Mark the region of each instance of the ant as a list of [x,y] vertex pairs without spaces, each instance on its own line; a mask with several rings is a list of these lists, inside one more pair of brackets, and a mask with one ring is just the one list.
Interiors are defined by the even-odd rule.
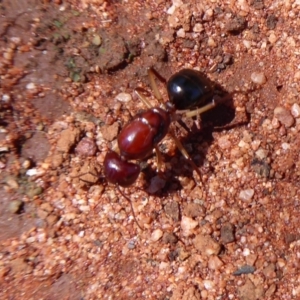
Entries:
[[[165,104],[165,108],[157,107],[152,107],[146,98],[136,89],[135,92],[142,102],[147,106],[147,110],[136,114],[130,122],[125,125],[119,134],[117,139],[118,149],[110,150],[106,155],[104,161],[104,174],[108,182],[116,185],[121,195],[129,201],[134,218],[139,228],[143,230],[136,218],[132,205],[131,200],[121,191],[120,187],[127,187],[133,184],[137,179],[141,171],[140,165],[130,161],[132,160],[143,161],[150,155],[154,148],[157,156],[157,168],[159,171],[161,164],[161,154],[157,146],[168,133],[171,136],[179,150],[197,173],[201,181],[201,174],[198,168],[182,144],[170,128],[171,123],[180,120],[182,114],[188,117],[196,116],[213,108],[220,102],[228,99],[228,96],[221,97],[215,94],[215,87],[204,74],[198,71],[190,69],[183,69],[171,76],[167,83],[167,89],[169,100]],[[153,69],[147,69],[151,87],[156,98],[161,104],[163,103],[161,94],[155,81],[155,77],[161,78]],[[184,110],[183,112],[177,112]]]

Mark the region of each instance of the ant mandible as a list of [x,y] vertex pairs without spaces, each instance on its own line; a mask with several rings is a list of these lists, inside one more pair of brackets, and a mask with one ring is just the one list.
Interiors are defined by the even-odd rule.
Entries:
[[[139,228],[143,230],[136,218],[132,205],[131,200],[123,193],[119,187],[127,187],[133,184],[137,179],[141,171],[139,164],[134,163],[129,161],[134,160],[140,161],[147,158],[154,148],[157,155],[157,168],[160,169],[161,163],[161,155],[158,149],[159,142],[168,134],[172,137],[178,148],[197,173],[201,181],[201,174],[198,168],[181,143],[170,128],[170,124],[182,117],[178,110],[189,110],[183,114],[189,117],[195,116],[213,108],[221,98],[214,95],[215,91],[214,86],[201,72],[190,69],[183,69],[171,76],[167,83],[167,89],[169,100],[165,104],[165,108],[156,107],[152,107],[146,98],[135,89],[135,92],[148,109],[135,115],[131,121],[123,127],[117,138],[118,152],[111,150],[106,154],[104,161],[104,174],[108,182],[116,185],[120,193],[129,201],[132,210],[133,216]],[[162,104],[162,98],[154,78],[158,76],[153,69],[148,69],[148,74],[153,92],[158,101]]]

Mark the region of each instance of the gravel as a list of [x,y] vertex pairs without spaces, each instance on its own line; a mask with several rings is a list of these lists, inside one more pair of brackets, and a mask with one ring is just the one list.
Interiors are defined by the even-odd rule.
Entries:
[[[69,0],[65,1],[5,1],[1,2],[2,11],[0,73],[1,78],[0,101],[0,259],[1,299],[168,299],[176,300],[199,299],[296,299],[300,298],[299,267],[299,239],[300,113],[298,96],[300,87],[299,57],[299,9],[296,2],[252,1],[142,1]],[[151,155],[143,163],[143,170],[135,184],[122,191],[131,201],[135,213],[144,230],[138,228],[127,199],[103,177],[103,161],[108,150],[116,148],[116,139],[121,129],[137,113],[146,107],[133,93],[137,87],[153,106],[160,105],[151,92],[147,71],[151,66],[166,80],[179,69],[188,68],[200,70],[214,83],[218,95],[229,94],[233,97],[209,112],[192,120],[182,117],[183,128],[171,125],[174,131],[200,169],[201,181],[167,136],[160,144],[163,160],[160,172],[156,172],[157,159]],[[164,81],[157,80],[164,104],[167,100]]]

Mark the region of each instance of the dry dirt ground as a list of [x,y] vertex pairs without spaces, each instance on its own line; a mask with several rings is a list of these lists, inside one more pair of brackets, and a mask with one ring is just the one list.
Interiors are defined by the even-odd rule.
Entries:
[[[3,0],[0,4],[0,85],[0,299],[7,299],[216,299],[300,299],[299,175],[300,117],[300,1],[240,0],[168,1],[156,0],[140,1],[71,0],[67,1]],[[157,174],[155,155],[142,163],[143,169],[136,183],[123,191],[131,199],[136,216],[143,229],[139,228],[133,218],[130,205],[114,186],[107,184],[103,175],[103,160],[108,150],[114,146],[120,129],[144,106],[134,94],[136,87],[145,89],[152,105],[159,105],[151,94],[147,69],[152,66],[165,80],[182,68],[200,69],[217,85],[216,89],[232,93],[231,100],[199,118],[183,119],[184,127],[176,127],[176,133],[202,173],[202,182],[167,136],[160,145],[164,161],[162,173]],[[165,84],[158,80],[159,88],[166,99]]]

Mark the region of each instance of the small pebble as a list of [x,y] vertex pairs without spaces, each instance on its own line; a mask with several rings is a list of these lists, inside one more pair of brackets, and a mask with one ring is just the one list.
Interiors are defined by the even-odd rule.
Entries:
[[133,241],[129,241],[127,245],[127,248],[131,250],[135,248],[135,242]]
[[81,230],[78,234],[79,237],[84,237],[85,233],[86,232],[82,230],[82,232]]
[[286,143],[282,143],[282,145],[281,145],[283,150],[287,150],[290,149],[290,144]]
[[166,180],[162,178],[157,175],[152,178],[149,186],[147,190],[149,192],[147,193],[153,194],[159,191],[165,186],[166,182]]
[[192,234],[193,234],[194,230],[198,225],[198,222],[194,220],[191,218],[184,216],[182,216],[181,225],[182,233],[184,236],[188,236]]
[[31,243],[35,242],[36,238],[33,236],[34,237],[30,237],[26,239],[26,243]]
[[26,175],[29,176],[41,176],[45,174],[45,170],[34,168],[32,169],[30,169],[26,171]]
[[203,32],[204,30],[204,28],[202,24],[200,23],[196,23],[193,28],[193,31],[196,32]]
[[36,89],[36,85],[33,83],[29,83],[26,85],[26,89],[30,90],[35,89]]
[[32,198],[35,196],[40,195],[43,191],[42,187],[32,187],[34,188],[30,188],[26,191],[26,195],[29,197]]
[[178,253],[178,258],[182,261],[186,260],[191,254],[189,254],[191,253],[187,251],[182,248],[178,248],[180,249],[176,250]]
[[278,119],[274,117],[272,120],[272,124],[271,122],[273,128],[276,129],[278,129],[281,125]]
[[205,12],[203,16],[203,20],[206,21],[207,21],[211,20],[214,14],[214,13],[213,9],[209,8],[205,11]]
[[252,189],[245,189],[247,190],[242,190],[239,195],[239,199],[243,200],[243,201],[247,202],[251,200],[254,194],[254,190]]
[[81,205],[77,208],[82,212],[89,212],[90,211],[90,207],[87,205]]
[[19,37],[12,37],[10,38],[11,42],[12,42],[17,45],[20,44],[21,40],[21,38]]
[[262,272],[265,276],[267,278],[274,278],[276,276],[275,271],[275,265],[272,263],[268,265],[262,270]]
[[126,103],[132,100],[132,96],[128,93],[122,92],[118,94],[115,99],[118,101],[125,103]]
[[157,229],[153,231],[151,235],[151,241],[155,242],[159,240],[163,235],[163,231],[161,229]]
[[63,130],[60,135],[60,138],[58,139],[56,147],[57,151],[62,152],[69,152],[72,147],[79,141],[81,131],[77,128],[69,128],[64,130]]
[[173,219],[175,221],[179,221],[180,213],[179,206],[177,202],[176,201],[172,201],[172,202],[167,203],[164,208],[165,211],[167,215]]
[[45,232],[42,232],[37,235],[37,239],[39,243],[43,243],[46,242],[47,236]]
[[255,151],[258,150],[259,147],[261,143],[262,142],[258,140],[254,140],[251,144],[252,151],[253,150]]
[[172,0],[174,6],[175,5],[177,7],[179,7],[183,5],[183,4],[182,0]]
[[9,102],[11,98],[9,94],[3,94],[2,99],[3,102]]
[[276,43],[277,39],[276,35],[273,33],[271,33],[269,37],[269,42],[272,44]]
[[193,241],[195,248],[203,254],[207,256],[216,255],[218,255],[221,249],[221,248],[220,244],[216,242],[213,238],[208,235],[198,234]]
[[249,256],[250,254],[250,250],[247,248],[246,247],[243,251],[243,256]]
[[84,137],[78,144],[75,149],[76,154],[81,155],[79,156],[85,157],[94,156],[97,150],[97,146],[94,140],[90,139],[91,138]]
[[238,0],[237,2],[237,6],[240,6],[241,10],[245,12],[249,12],[250,10],[250,8],[248,2],[245,0]]
[[178,239],[176,235],[172,233],[165,232],[163,236],[163,242],[169,244],[173,245],[177,243]]
[[7,51],[9,52],[4,52],[3,54],[3,58],[5,58],[7,60],[12,60],[13,56],[13,52],[11,52]]
[[185,38],[185,36],[186,34],[184,29],[182,28],[177,31],[177,36],[181,38]]
[[51,212],[53,211],[53,207],[49,204],[51,203],[46,202],[44,203],[42,203],[40,207],[41,209],[45,210],[45,211],[50,213]]
[[294,118],[296,118],[300,116],[300,106],[296,103],[294,103],[291,108],[291,114],[292,114]]
[[171,15],[175,12],[176,8],[177,7],[173,4],[167,11],[167,14]]
[[251,48],[252,42],[248,40],[243,40],[243,43],[246,48],[249,49]]
[[11,176],[9,176],[6,180],[6,184],[10,187],[14,189],[18,189],[19,185],[15,178]]
[[9,205],[8,209],[10,212],[15,214],[19,212],[23,204],[24,203],[20,200],[14,200],[10,202]]
[[216,42],[212,39],[214,38],[209,37],[207,43],[209,47],[214,48],[217,46]]
[[224,244],[227,244],[235,241],[235,230],[234,226],[230,223],[225,223],[221,228],[221,237],[220,241]]
[[255,172],[259,175],[263,177],[264,177],[268,178],[270,174],[271,168],[269,164],[263,159],[264,160],[261,160],[257,158],[256,158],[251,162],[251,166],[254,172]]
[[203,280],[203,283],[206,290],[211,290],[213,289],[215,284],[214,283],[212,280]]
[[36,212],[36,214],[38,218],[43,220],[46,219],[46,218],[49,214],[45,211],[41,209],[37,209]]
[[58,220],[58,217],[55,215],[52,214],[50,215],[46,218],[47,224],[50,226],[48,227],[52,227],[55,223],[56,224]]
[[243,140],[241,140],[238,145],[240,148],[245,149],[249,149],[249,144],[247,143]]
[[92,44],[96,46],[100,46],[102,42],[101,37],[98,35],[96,35],[93,37]]
[[211,256],[208,261],[208,268],[211,270],[218,270],[222,267],[223,263],[218,257],[219,256]]
[[26,160],[22,163],[22,167],[25,169],[28,169],[29,168],[31,164],[30,160]]
[[221,149],[227,149],[231,147],[231,141],[229,140],[229,136],[227,135],[225,135],[221,137],[218,140],[218,144]]
[[260,148],[255,152],[255,155],[258,159],[263,160],[267,157],[268,153],[268,151],[264,149]]
[[100,130],[104,139],[108,141],[112,141],[117,137],[119,129],[119,125],[118,122],[114,122],[114,123],[110,125],[106,125],[102,126]]
[[265,83],[266,83],[266,77],[264,73],[262,72],[254,72],[251,74],[251,78],[252,82],[257,84],[262,85]]
[[[205,207],[201,205],[198,203],[187,203],[184,205],[184,209],[183,214],[188,217],[191,218],[204,217],[205,215]],[[198,195],[198,193],[195,194]]]
[[233,273],[233,275],[238,276],[244,274],[249,274],[254,273],[255,269],[253,266],[245,265],[241,267]]
[[235,16],[234,19],[228,21],[226,25],[225,26],[226,31],[230,33],[232,33],[241,32],[246,26],[246,21],[244,17],[240,16]]
[[273,298],[274,300],[274,296],[273,296],[275,292],[277,289],[277,285],[275,284],[271,284],[269,288],[266,290],[265,294],[265,298],[267,299],[271,299]]
[[0,146],[0,153],[3,152],[8,152],[9,150],[10,149],[6,146],[2,146],[1,148]]
[[294,120],[293,116],[292,116],[290,111],[283,107],[276,107],[274,110],[274,115],[284,126],[288,128],[292,126],[294,124]]

